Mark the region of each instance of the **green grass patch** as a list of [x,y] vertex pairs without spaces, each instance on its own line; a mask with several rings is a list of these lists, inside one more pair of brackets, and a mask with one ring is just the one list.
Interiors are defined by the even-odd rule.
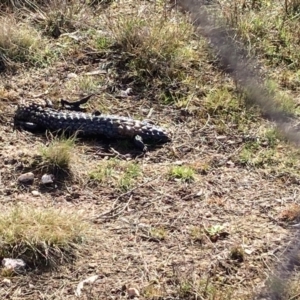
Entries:
[[260,146],[260,144],[256,142],[248,142],[243,146],[238,159],[241,164],[250,166],[263,168],[272,166],[276,164],[276,159],[275,155],[276,151],[273,149],[266,149]]
[[132,187],[134,183],[136,178],[138,178],[141,172],[140,167],[138,164],[134,163],[129,163],[124,169],[122,176],[120,176],[118,183],[119,188],[123,191],[127,191]]
[[165,237],[166,239],[168,233],[166,229],[161,227],[154,227],[150,229],[149,233],[152,238],[158,240],[163,241],[161,240],[165,240]]
[[114,159],[111,159],[111,160],[103,162],[94,170],[89,173],[89,176],[90,180],[95,181],[100,183],[104,183],[104,182],[108,183],[111,179],[113,179],[114,168],[116,167],[118,163],[119,162]]
[[108,184],[115,187],[120,190],[125,192],[131,188],[134,184],[142,172],[140,167],[137,163],[133,162],[129,162],[123,161],[116,159],[110,159],[110,160],[102,162],[97,168],[89,173],[89,178],[93,183],[93,181],[104,184]]
[[174,179],[178,179],[183,182],[190,182],[195,180],[195,173],[194,169],[188,166],[173,166],[175,167],[171,167],[168,174],[169,178]]

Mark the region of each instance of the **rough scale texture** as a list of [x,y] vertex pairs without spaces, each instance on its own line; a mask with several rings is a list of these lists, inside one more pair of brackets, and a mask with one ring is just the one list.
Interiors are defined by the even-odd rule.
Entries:
[[153,125],[144,121],[140,121],[129,118],[112,115],[95,115],[87,113],[70,111],[60,111],[45,107],[35,103],[19,105],[15,113],[15,124],[22,122],[31,123],[36,124],[38,129],[47,129],[53,131],[61,130],[72,133],[79,131],[82,135],[91,136],[104,136],[108,138],[133,138],[138,135],[144,140],[147,141],[166,142],[170,140],[169,136],[165,129]]

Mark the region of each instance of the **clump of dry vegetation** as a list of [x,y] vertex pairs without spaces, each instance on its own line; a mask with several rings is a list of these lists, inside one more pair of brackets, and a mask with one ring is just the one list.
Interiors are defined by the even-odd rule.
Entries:
[[[264,286],[266,275],[277,264],[285,249],[285,239],[289,234],[284,224],[297,221],[299,214],[298,200],[300,176],[299,151],[292,146],[272,122],[264,120],[260,109],[245,104],[246,95],[240,92],[239,85],[219,68],[219,62],[206,39],[194,28],[187,16],[165,1],[64,1],[13,0],[1,2],[5,12],[0,17],[3,25],[0,30],[0,56],[5,64],[13,63],[17,71],[7,85],[5,67],[0,75],[0,106],[7,115],[12,115],[14,101],[40,96],[56,101],[60,99],[77,99],[82,94],[96,93],[85,108],[91,113],[95,107],[102,112],[153,120],[157,124],[166,126],[172,132],[172,142],[152,150],[143,155],[122,141],[91,140],[53,137],[48,144],[45,137],[22,132],[15,136],[5,118],[0,118],[1,146],[0,178],[4,183],[0,190],[0,257],[23,258],[29,266],[59,265],[63,260],[71,263],[50,274],[43,274],[49,281],[49,290],[44,291],[44,278],[31,278],[34,291],[28,296],[25,286],[21,292],[18,285],[24,279],[16,277],[16,287],[7,287],[0,281],[0,297],[9,293],[12,299],[62,298],[72,298],[74,287],[82,278],[101,273],[103,277],[89,292],[90,298],[130,297],[126,293],[132,285],[138,288],[140,299],[178,298],[187,300],[202,299],[252,299]],[[294,123],[299,113],[297,104],[299,73],[299,44],[297,39],[299,15],[297,1],[260,1],[225,0],[212,7],[230,25],[245,44],[250,54],[256,54],[270,77],[263,84],[276,101],[275,106],[286,112]],[[75,168],[77,173],[61,186],[56,184],[43,186],[35,181],[32,186],[16,186],[15,179],[25,170],[40,174],[62,170],[69,175]],[[84,240],[91,240],[90,229],[103,228],[102,244],[93,241],[77,261],[73,260],[76,250]],[[22,159],[22,149],[40,149],[38,160]],[[291,286],[286,299],[295,297],[299,291]],[[85,218],[75,211],[90,210]],[[133,91],[128,96],[120,94],[129,88]],[[56,288],[63,276],[65,285]],[[83,219],[88,219],[97,225],[87,224]],[[35,201],[33,207],[27,201]]]
[[104,19],[106,34],[100,39],[98,39],[98,45],[102,50],[104,45],[110,46],[113,49],[121,54],[119,75],[124,76],[134,82],[134,88],[143,93],[148,94],[153,89],[151,96],[161,101],[166,104],[180,101],[186,96],[185,91],[195,83],[194,78],[189,75],[188,68],[192,66],[197,59],[203,45],[193,39],[193,29],[192,25],[188,23],[186,18],[178,14],[171,14],[171,18],[166,17],[163,6],[159,5],[152,11],[146,8],[137,12],[138,8],[124,14],[119,14],[113,17],[109,14]]
[[44,50],[43,47],[43,42],[39,33],[32,27],[28,23],[20,22],[12,15],[7,16],[1,16],[0,19],[1,24],[0,35],[0,56],[4,61],[23,62],[21,63],[28,62],[33,64],[38,62],[41,58]]
[[76,256],[76,252],[81,244],[86,240],[89,235],[89,225],[79,213],[63,209],[49,208],[39,208],[32,205],[27,205],[24,207],[20,205],[13,207],[9,207],[1,211],[0,232],[1,236],[0,251],[0,258],[22,258],[29,267],[44,266],[57,266],[63,262],[72,261]]
[[75,144],[75,137],[66,138],[62,137],[58,137],[53,139],[48,145],[41,148],[42,164],[49,169],[56,169],[60,170],[67,171],[71,169],[71,162]]
[[240,36],[242,37],[252,53],[256,53],[265,58],[265,60],[271,68],[278,68],[279,72],[270,73],[271,77],[280,85],[281,91],[286,90],[294,91],[296,89],[299,74],[298,73],[300,60],[299,59],[299,44],[297,41],[299,34],[299,28],[298,24],[299,18],[299,1],[277,1],[272,3],[269,1],[230,1],[220,1],[224,15],[232,27],[236,29]]

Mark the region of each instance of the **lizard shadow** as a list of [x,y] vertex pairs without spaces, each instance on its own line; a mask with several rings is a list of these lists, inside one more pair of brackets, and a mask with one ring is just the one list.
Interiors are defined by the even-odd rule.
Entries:
[[[42,129],[34,129],[19,127],[14,128],[16,129],[33,133],[31,137],[33,140],[38,139],[48,147],[54,142],[63,141],[67,139],[74,139],[74,143],[70,151],[74,151],[76,154],[76,148],[77,146],[84,150],[84,154],[95,159],[95,163],[97,163],[97,159],[108,158],[117,158],[121,160],[136,159],[142,158],[159,148],[161,148],[165,142],[151,142],[146,144],[147,148],[146,152],[137,147],[132,138],[124,138],[114,139],[103,136],[84,136],[80,134],[73,134],[60,131],[54,132]],[[41,154],[40,158],[36,158],[34,163],[22,171],[31,172],[35,173],[42,180],[38,185],[39,192],[44,193],[49,193],[55,195],[66,190],[68,186],[76,184],[76,174],[75,177],[72,171],[72,166],[66,166],[62,168],[58,166],[45,163]],[[44,175],[55,177],[53,181],[46,184],[42,183]]]

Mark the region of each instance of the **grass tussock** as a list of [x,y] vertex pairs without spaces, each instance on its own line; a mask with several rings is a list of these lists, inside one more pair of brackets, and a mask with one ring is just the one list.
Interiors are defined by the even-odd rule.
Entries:
[[87,24],[90,18],[90,14],[89,7],[78,0],[74,0],[66,2],[64,1],[52,0],[46,2],[42,5],[38,5],[37,3],[31,2],[31,7],[33,12],[35,12],[31,14],[31,20],[36,26],[40,30],[47,36],[55,39],[59,38],[62,34],[76,31],[78,29],[82,29],[87,27]]
[[187,69],[203,55],[201,50],[197,53],[200,43],[193,40],[194,29],[183,15],[169,13],[161,3],[150,10],[146,9],[138,12],[133,10],[130,14],[119,15],[115,18],[105,17],[105,26],[108,30],[107,37],[98,38],[99,47],[103,48],[103,45],[112,45],[110,48],[122,53],[122,57],[119,63],[128,75],[128,78],[134,79],[135,87],[140,90],[145,90],[145,86],[159,91],[155,97],[167,103],[172,103],[183,97],[183,93],[182,89],[187,89],[186,79],[188,75]]
[[298,37],[300,32],[299,21],[299,12],[300,2],[298,1],[250,1],[247,2],[238,0],[232,1],[220,1],[223,15],[230,26],[236,29],[238,34],[246,44],[250,52],[258,54],[263,57],[269,66],[281,69],[281,72],[272,73],[273,78],[280,82],[280,86],[294,91],[297,85],[297,73],[300,63],[300,46]]
[[55,169],[62,170],[66,171],[70,169],[71,165],[72,156],[73,150],[74,152],[75,137],[72,137],[68,138],[56,138],[46,147],[44,147],[40,150],[43,162],[43,164],[47,166],[50,169]]
[[40,34],[36,30],[26,23],[22,22],[18,22],[11,14],[6,16],[1,16],[0,19],[1,24],[0,33],[0,56],[8,60],[15,62],[25,62],[34,64],[38,62],[42,55],[42,40]]
[[82,216],[78,213],[54,208],[37,208],[29,206],[18,206],[2,210],[0,222],[0,233],[1,237],[0,250],[0,257],[21,258],[29,265],[52,264],[56,265],[64,261],[68,261],[74,256],[76,248],[83,242],[87,235],[88,231],[88,224],[84,221]]

